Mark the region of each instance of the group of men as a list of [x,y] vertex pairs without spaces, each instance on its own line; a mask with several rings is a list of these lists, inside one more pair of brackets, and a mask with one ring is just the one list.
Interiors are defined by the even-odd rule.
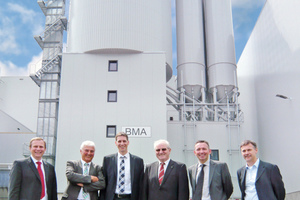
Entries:
[[[158,161],[146,165],[145,170],[143,159],[128,152],[128,148],[129,142],[127,134],[121,132],[116,135],[115,139],[115,143],[118,149],[116,154],[105,156],[101,167],[92,162],[95,152],[95,144],[91,141],[84,141],[80,147],[81,159],[77,161],[67,161],[66,174],[68,185],[61,199],[76,200],[177,200],[190,200],[188,180],[189,178],[192,191],[192,200],[224,200],[229,199],[233,191],[233,187],[230,174],[226,163],[221,162],[210,159],[211,150],[208,142],[204,140],[200,140],[195,143],[194,153],[199,162],[187,169],[185,164],[170,159],[171,148],[169,142],[165,140],[159,140],[154,143],[154,148]],[[9,200],[19,200],[23,199],[32,200],[57,200],[57,194],[56,177],[54,167],[41,159],[46,149],[46,142],[41,138],[33,138],[30,142],[29,148],[31,152],[31,156],[26,159],[14,162],[10,175],[9,188]],[[283,200],[285,197],[285,190],[281,175],[277,166],[272,164],[261,161],[257,156],[258,150],[256,143],[247,139],[240,146],[242,155],[246,161],[246,165],[238,170],[238,181],[242,195],[241,196],[242,200],[257,199]]]

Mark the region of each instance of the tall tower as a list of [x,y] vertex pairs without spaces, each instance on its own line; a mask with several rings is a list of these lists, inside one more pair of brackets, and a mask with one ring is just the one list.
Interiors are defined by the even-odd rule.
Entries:
[[49,162],[54,164],[55,162],[57,129],[58,115],[59,101],[61,62],[61,56],[63,45],[63,32],[67,27],[67,20],[64,15],[65,13],[65,0],[51,0],[46,1],[42,0],[38,0],[39,5],[46,17],[45,28],[44,32],[40,35],[34,37],[43,50],[42,67],[39,69],[31,69],[31,73],[30,76],[40,88],[37,129],[37,136],[44,138],[47,144],[47,149],[43,157]]

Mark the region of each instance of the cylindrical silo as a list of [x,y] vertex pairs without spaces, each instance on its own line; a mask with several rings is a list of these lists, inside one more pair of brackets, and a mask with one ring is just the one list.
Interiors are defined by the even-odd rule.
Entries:
[[71,0],[70,5],[70,11],[68,27],[68,41],[67,52],[74,53],[131,53],[154,52],[166,52],[167,77],[171,78],[172,72],[172,45],[171,0],[90,0],[86,1],[82,0]]
[[201,96],[201,89],[206,87],[205,60],[205,55],[203,23],[203,7],[202,0],[176,0],[176,15],[177,47],[177,87],[179,91],[182,88],[184,88],[186,92],[190,94],[189,96],[193,96],[198,100]]
[[229,93],[235,88],[237,87],[236,62],[235,55],[234,39],[232,18],[231,1],[229,0],[204,0],[205,26],[206,48],[207,58],[207,62],[208,84],[209,92],[213,94],[215,99],[218,101],[222,99],[226,100],[226,92]]

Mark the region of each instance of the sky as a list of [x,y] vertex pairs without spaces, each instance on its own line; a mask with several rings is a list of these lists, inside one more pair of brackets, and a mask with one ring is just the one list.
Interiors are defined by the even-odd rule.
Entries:
[[[40,8],[36,0],[1,0],[0,13],[0,76],[27,76],[31,67],[40,62],[42,58],[42,50],[34,39],[33,35],[40,35],[44,29],[45,17]],[[266,0],[231,0],[232,4],[232,10],[234,34],[235,40],[236,60],[238,61],[241,54],[254,27]],[[176,39],[173,33],[173,73],[176,74]],[[175,23],[175,0],[172,0],[172,11],[173,9],[172,19]],[[173,22],[173,31],[175,33],[176,26]],[[66,12],[66,16],[68,17],[68,12]],[[67,0],[67,5],[70,0]]]

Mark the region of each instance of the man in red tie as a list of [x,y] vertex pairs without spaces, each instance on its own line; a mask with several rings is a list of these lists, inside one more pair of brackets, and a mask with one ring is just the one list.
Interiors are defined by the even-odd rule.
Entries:
[[36,137],[31,139],[29,149],[31,153],[30,157],[23,160],[16,160],[13,164],[10,174],[8,197],[9,200],[18,200],[22,199],[39,200],[57,200],[57,192],[56,177],[54,167],[50,164],[42,160],[42,156],[43,156],[46,150],[46,143],[42,138]]
[[171,150],[169,142],[165,140],[159,140],[154,143],[154,149],[156,153],[156,157],[158,158],[158,162],[152,163],[146,166],[144,177],[144,185],[143,200],[189,200],[189,191],[187,173],[186,165],[182,163],[177,162],[170,159],[170,154]]

